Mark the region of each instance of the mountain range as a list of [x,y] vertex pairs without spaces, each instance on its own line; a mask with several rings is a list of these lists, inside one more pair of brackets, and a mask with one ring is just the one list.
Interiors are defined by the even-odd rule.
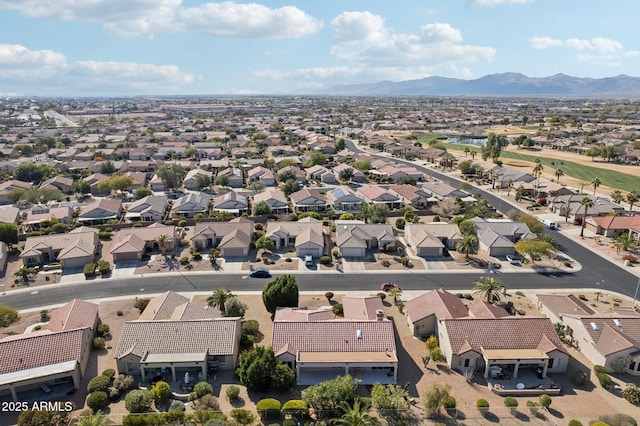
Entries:
[[516,96],[555,97],[559,96],[576,97],[599,97],[636,98],[640,97],[640,78],[624,75],[602,78],[582,78],[559,74],[547,77],[537,78],[529,77],[519,73],[500,73],[485,76],[477,79],[469,80],[434,76],[421,79],[395,82],[389,81],[384,81],[368,84],[360,84],[338,85],[323,89],[321,94],[330,95],[375,96],[396,96],[411,95],[420,96]]

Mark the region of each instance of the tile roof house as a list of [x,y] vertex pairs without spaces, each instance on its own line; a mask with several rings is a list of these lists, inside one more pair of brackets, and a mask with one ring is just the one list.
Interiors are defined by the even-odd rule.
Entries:
[[447,198],[464,198],[469,196],[469,194],[452,186],[440,181],[427,181],[422,184],[422,188],[427,192],[432,193],[432,197],[441,200]]
[[244,185],[244,177],[243,170],[239,168],[232,167],[225,169],[219,171],[216,177],[217,178],[225,175],[228,180],[228,186],[235,188],[242,188]]
[[395,244],[396,238],[393,232],[393,227],[389,224],[366,224],[360,221],[354,220],[335,220],[336,229],[337,247],[342,257],[351,257],[360,258],[366,256],[366,250],[383,247],[388,244]]
[[275,175],[273,171],[263,166],[258,166],[248,170],[247,175],[248,182],[259,182],[267,187],[276,185],[276,180]]
[[46,180],[40,184],[39,188],[42,189],[47,188],[56,189],[66,194],[70,194],[73,190],[73,179],[62,176],[56,176],[47,180]]
[[620,205],[610,201],[609,199],[600,197],[595,197],[585,194],[575,194],[573,195],[561,195],[554,197],[550,200],[549,206],[551,210],[557,213],[561,216],[566,216],[567,208],[575,219],[581,220],[584,216],[585,208],[581,204],[582,199],[587,197],[592,198],[593,206],[587,209],[587,213],[589,217],[600,216],[606,216],[612,213],[625,214],[625,208]]
[[407,224],[405,228],[405,236],[409,247],[411,247],[417,256],[443,256],[445,250],[451,250],[455,249],[456,245],[463,237],[457,225],[440,222],[434,222],[426,224]]
[[119,220],[122,210],[122,199],[118,198],[103,198],[94,201],[81,208],[81,212],[77,219],[80,223],[92,225],[107,223],[110,220]]
[[191,239],[192,244],[199,250],[205,250],[209,248],[219,248],[221,257],[234,257],[247,256],[249,251],[253,236],[254,226],[253,222],[247,218],[239,217],[227,222],[200,222],[196,224],[193,235]]
[[214,211],[223,212],[227,212],[239,216],[248,211],[248,207],[249,207],[247,198],[239,193],[234,191],[230,191],[226,193],[213,198],[212,203],[212,207]]
[[306,174],[308,180],[313,180],[325,183],[332,184],[337,183],[337,177],[333,171],[321,165],[315,165],[310,167],[305,170]]
[[183,187],[189,190],[199,190],[204,187],[200,184],[204,179],[208,179],[209,185],[213,182],[212,173],[201,169],[190,169],[187,173],[183,181]]
[[368,319],[349,318],[330,320],[327,314],[322,313],[305,315],[300,313],[300,308],[285,308],[291,311],[287,313],[278,311],[273,323],[272,346],[277,359],[285,363],[296,371],[296,381],[298,385],[310,385],[334,378],[337,375],[349,375],[360,380],[365,385],[377,383],[386,384],[395,384],[397,380],[398,361],[393,328],[393,323],[382,315],[376,314],[374,319],[369,319],[369,315],[361,313],[370,305],[367,301],[360,302],[350,298],[347,303],[355,315]]
[[598,217],[592,217],[588,219],[586,225],[587,229],[592,229],[597,234],[613,238],[617,237],[623,233],[628,233],[633,228],[640,228],[640,216],[602,216]]
[[209,209],[210,196],[208,194],[201,192],[189,193],[174,201],[171,210],[174,216],[178,217],[193,218],[198,213],[206,215]]
[[12,204],[14,202],[6,198],[6,194],[14,190],[25,190],[32,189],[33,185],[30,183],[17,180],[8,180],[0,183],[0,205],[8,204]]
[[18,224],[20,217],[20,209],[16,207],[10,206],[0,206],[0,223],[11,223]]
[[536,238],[536,236],[528,227],[525,223],[506,220],[490,220],[477,217],[472,219],[480,245],[480,249],[489,255],[495,257],[511,255],[515,254],[515,243],[524,238]]
[[306,217],[298,221],[273,221],[267,223],[267,233],[264,235],[274,241],[276,249],[282,249],[286,247],[295,247],[297,257],[303,257],[308,254],[315,258],[319,258],[323,255],[324,247],[323,226],[321,221],[310,217]]
[[[208,310],[194,306],[190,307],[191,302],[172,292],[158,296],[159,302],[152,300],[149,305],[156,308],[156,318],[143,318],[123,324],[122,332],[114,353],[118,372],[122,374],[141,375],[143,382],[151,381],[161,372],[170,373],[173,381],[181,380],[188,372],[196,381],[205,380],[209,373],[217,369],[232,370],[237,365],[241,327],[240,318],[223,317],[219,318],[205,317]],[[193,319],[188,313],[196,314]]]
[[325,196],[328,204],[335,212],[359,212],[364,201],[359,197],[356,194],[349,186],[339,186],[328,191]]
[[95,195],[99,195],[103,194],[98,188],[98,183],[102,180],[108,179],[109,177],[103,174],[99,173],[94,173],[82,179],[83,181],[88,183],[90,186],[91,190],[91,194]]
[[166,236],[165,251],[169,252],[175,248],[176,240],[176,226],[168,226],[157,223],[154,223],[146,227],[122,229],[116,232],[113,238],[109,252],[113,257],[114,262],[131,261],[137,261],[141,260],[144,253],[154,250],[162,250],[156,239],[162,236]]
[[408,184],[402,184],[400,185],[391,185],[389,189],[393,193],[398,196],[401,202],[408,206],[418,209],[426,209],[429,205],[429,199],[431,198],[432,194],[416,186]]
[[91,345],[95,328],[99,322],[98,313],[98,305],[75,299],[50,313],[50,322],[44,329],[27,333],[9,336],[0,339],[0,395],[9,397],[14,401],[25,400],[27,395],[20,397],[19,393],[43,390],[38,399],[46,399],[53,387],[59,395],[60,389],[64,392],[79,388],[87,367],[91,352]]
[[168,291],[160,295],[151,299],[144,311],[139,316],[138,320],[181,320],[186,319],[190,320],[203,319],[210,319],[222,317],[222,313],[216,308],[209,306],[203,308],[196,305],[192,304],[190,299],[172,291]]
[[73,220],[74,211],[70,206],[66,205],[55,207],[41,206],[34,206],[27,211],[22,223],[24,230],[28,232],[40,229],[43,224],[50,225],[52,220],[56,220],[60,223],[71,224]]
[[393,210],[401,207],[401,203],[399,197],[397,196],[389,190],[377,185],[365,185],[358,188],[356,194],[369,204],[386,204],[389,210]]
[[315,189],[304,188],[291,194],[290,197],[294,212],[305,212],[312,211],[323,212],[326,210],[327,204],[323,194]]
[[283,191],[279,189],[275,188],[268,188],[263,191],[258,193],[253,196],[253,208],[255,209],[256,204],[263,202],[267,203],[271,208],[271,213],[277,215],[288,214],[290,210],[287,198]]
[[26,241],[25,246],[20,256],[25,266],[31,266],[59,261],[62,268],[82,268],[85,264],[94,262],[99,243],[96,229],[84,227],[81,227],[64,234],[54,234],[43,236],[28,237]]
[[300,184],[305,184],[307,181],[305,173],[298,167],[294,166],[286,166],[278,170],[277,176],[278,174],[278,180],[282,181],[281,180],[280,176],[285,174],[291,172],[293,173]]
[[408,324],[413,336],[425,338],[433,335],[438,336],[438,325],[440,320],[450,318],[463,318],[469,315],[467,307],[457,296],[442,289],[436,289],[423,294],[410,300],[405,303],[405,314]]
[[343,170],[348,169],[352,171],[351,181],[360,183],[366,181],[366,177],[364,173],[350,165],[345,163],[341,163],[333,168],[334,175],[339,178],[340,174]]
[[149,195],[131,203],[128,207],[125,216],[126,220],[132,222],[136,221],[149,222],[158,222],[163,220],[166,214],[166,212],[168,201],[166,196]]

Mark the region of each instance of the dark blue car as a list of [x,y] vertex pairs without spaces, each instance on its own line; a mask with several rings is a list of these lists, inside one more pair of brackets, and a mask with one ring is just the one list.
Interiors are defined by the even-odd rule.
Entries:
[[271,275],[268,270],[264,269],[258,269],[251,271],[249,274],[250,277],[263,278],[267,278],[271,277]]

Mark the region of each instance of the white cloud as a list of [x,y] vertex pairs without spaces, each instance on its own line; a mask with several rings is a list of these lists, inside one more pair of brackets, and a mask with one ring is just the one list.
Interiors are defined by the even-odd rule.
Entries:
[[261,39],[298,38],[316,32],[322,27],[322,23],[293,5],[274,9],[255,3],[241,4],[230,1],[218,3],[205,3],[197,7],[182,7],[183,0],[129,0],[125,1],[107,0],[20,0],[0,0],[0,9],[15,10],[28,17],[56,19],[67,21],[94,22],[102,23],[105,28],[121,36],[131,37],[144,35],[151,36],[157,33],[170,32],[201,32],[222,37]]
[[104,62],[88,61],[68,62],[63,54],[48,50],[34,51],[20,45],[0,44],[0,91],[10,90],[15,91],[22,86],[33,93],[80,94],[86,94],[140,91],[147,93],[173,93],[195,81],[193,75],[183,71],[174,65],[161,65],[117,62]]
[[554,47],[562,47],[574,50],[585,51],[590,51],[601,54],[621,52],[624,49],[622,43],[611,39],[600,37],[593,38],[589,40],[587,39],[570,38],[562,40],[563,39],[554,39],[550,37],[540,37],[536,36],[529,39],[530,44],[536,49],[546,49]]
[[535,0],[468,0],[468,4],[472,5],[481,6],[496,6],[505,5],[520,4],[533,3]]

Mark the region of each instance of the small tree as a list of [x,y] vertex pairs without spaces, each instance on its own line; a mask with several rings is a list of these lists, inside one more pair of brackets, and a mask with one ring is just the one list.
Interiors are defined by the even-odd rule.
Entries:
[[155,401],[161,403],[167,400],[171,394],[170,386],[167,382],[163,381],[159,381],[155,383],[151,389],[151,393]]
[[431,389],[426,391],[423,398],[424,406],[426,410],[426,414],[428,418],[432,418],[436,417],[440,414],[440,410],[446,397],[449,397],[450,386],[436,383],[431,386]]
[[87,393],[93,393],[99,391],[104,391],[108,390],[111,384],[111,381],[109,377],[102,375],[100,375],[95,377],[90,380],[87,386]]
[[137,389],[132,391],[126,396],[125,401],[125,408],[131,413],[141,413],[149,411],[153,402],[153,398],[150,391],[142,389]]
[[201,381],[196,384],[191,395],[193,400],[194,399],[198,399],[205,395],[212,394],[213,394],[213,390],[212,385],[204,381]]
[[234,409],[230,411],[230,415],[235,421],[241,425],[250,425],[256,420],[256,416],[250,411],[245,409]]
[[547,408],[551,405],[552,401],[551,397],[549,395],[543,394],[539,396],[539,402],[540,406]]
[[334,296],[334,293],[329,291],[325,293],[325,297],[330,303]]
[[114,379],[113,383],[113,387],[118,390],[121,391],[126,391],[132,388],[133,385],[135,381],[134,377],[129,375],[120,374]]
[[18,311],[8,306],[4,305],[0,305],[0,327],[7,327],[12,324],[16,322],[19,318]]
[[229,385],[231,386],[227,387],[226,392],[225,391],[227,397],[230,402],[234,402],[238,400],[239,399],[240,389],[239,387],[234,385]]
[[107,393],[103,391],[97,391],[90,394],[87,398],[86,402],[88,407],[92,409],[94,413],[104,408],[109,404],[109,399]]
[[266,285],[262,292],[262,298],[266,309],[273,315],[277,307],[297,307],[299,295],[298,290],[298,286],[294,275],[282,275],[271,281]]

